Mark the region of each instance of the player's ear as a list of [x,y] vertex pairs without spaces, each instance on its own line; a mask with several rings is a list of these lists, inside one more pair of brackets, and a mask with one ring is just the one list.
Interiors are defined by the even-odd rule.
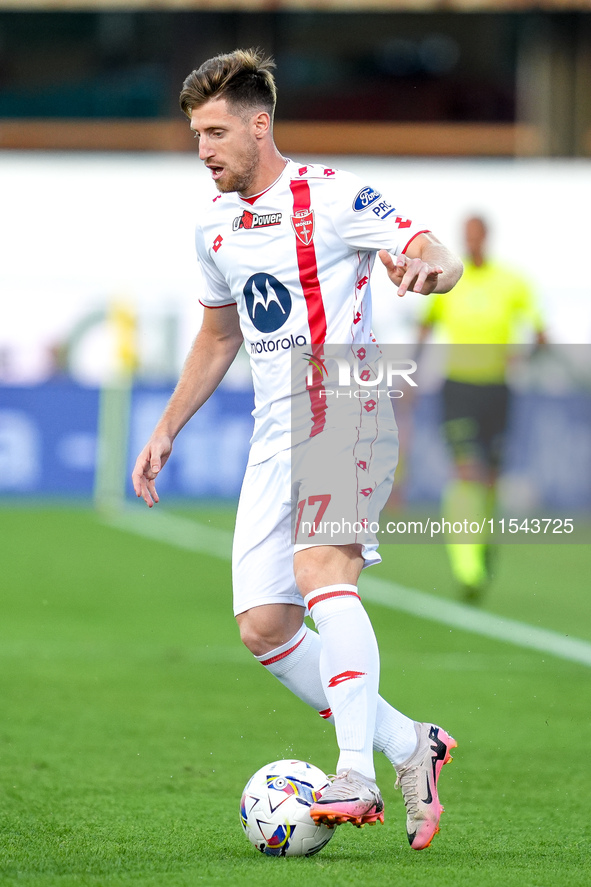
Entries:
[[271,128],[271,124],[270,115],[264,111],[260,111],[255,114],[252,121],[254,133],[256,138],[263,138],[268,134]]

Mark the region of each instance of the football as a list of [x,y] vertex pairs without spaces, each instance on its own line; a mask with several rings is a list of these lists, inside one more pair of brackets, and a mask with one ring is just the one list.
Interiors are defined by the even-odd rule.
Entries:
[[320,796],[329,783],[328,777],[318,767],[299,760],[280,760],[262,767],[249,780],[243,792],[240,805],[240,820],[246,836],[257,850],[269,856],[311,856],[319,852],[333,837],[334,831],[323,824],[316,825],[309,815],[309,808]]

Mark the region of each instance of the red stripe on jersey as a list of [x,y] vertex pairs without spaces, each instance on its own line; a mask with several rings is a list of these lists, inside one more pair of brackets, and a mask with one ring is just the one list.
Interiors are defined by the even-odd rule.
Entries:
[[209,305],[205,303],[199,298],[199,302],[203,307],[208,308],[217,309],[225,307],[236,306],[236,302],[234,301],[226,303],[214,305]]
[[428,230],[424,230],[424,231],[417,232],[407,243],[402,251],[402,254],[406,254],[406,252],[408,248],[415,238],[423,234],[427,234],[432,233]]
[[340,597],[353,596],[360,600],[360,597],[358,593],[350,590],[334,590],[317,596],[311,599],[307,604],[309,612],[318,603],[322,601],[336,597]]
[[[327,326],[322,294],[318,277],[317,263],[313,239],[306,243],[295,234],[295,239],[299,276],[306,303],[313,355],[322,358],[322,350],[315,347],[326,342]],[[324,389],[322,382],[322,373],[314,366],[312,373],[313,383],[309,390],[313,421],[310,436],[314,436],[324,429],[326,418],[326,398],[322,396]],[[291,180],[290,187],[294,200],[294,217],[311,212],[311,198],[309,184],[306,180]]]
[[[312,384],[308,389],[312,415],[312,426],[309,437],[313,437],[323,431],[325,426],[327,405],[322,372],[317,365],[310,363],[312,367]],[[312,355],[319,360],[322,366],[324,354],[323,346],[314,344],[312,346]]]
[[[300,280],[306,301],[312,345],[324,343],[326,339],[327,327],[321,290],[318,278],[317,262],[313,240],[306,244],[296,235],[296,247]],[[309,184],[306,180],[292,180],[290,186],[294,199],[294,216],[311,211],[311,200]]]
[[297,643],[287,650],[275,656],[265,660],[259,660],[263,666],[268,666],[288,656],[304,641],[305,634]]

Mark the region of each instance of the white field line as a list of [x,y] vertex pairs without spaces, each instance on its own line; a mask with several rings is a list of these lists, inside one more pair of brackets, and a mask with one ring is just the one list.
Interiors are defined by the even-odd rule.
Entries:
[[[360,586],[364,600],[399,611],[458,629],[537,651],[591,667],[591,642],[502,617],[414,589],[409,588],[363,573]],[[231,559],[232,532],[211,527],[166,512],[131,508],[123,512],[103,516],[106,523],[115,528],[188,550],[227,560]]]
[[550,630],[533,626],[448,600],[414,589],[410,589],[389,581],[369,576],[362,578],[360,585],[364,600],[459,629],[559,657],[591,667],[591,643]]
[[183,549],[216,557],[225,560],[231,560],[233,532],[208,526],[161,510],[159,505],[152,509],[137,506],[110,513],[103,513],[102,517],[105,523],[118,529],[129,532]]

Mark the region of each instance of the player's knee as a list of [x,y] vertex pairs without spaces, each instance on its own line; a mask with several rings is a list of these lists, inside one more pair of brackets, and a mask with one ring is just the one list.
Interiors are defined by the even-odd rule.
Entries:
[[253,655],[257,656],[264,655],[266,651],[265,646],[265,640],[256,626],[252,624],[252,620],[240,620],[239,625],[240,637],[242,642]]
[[268,605],[253,608],[238,615],[237,620],[241,639],[245,646],[256,656],[262,656],[269,652],[286,643],[300,630],[303,619],[303,607],[291,605]]

